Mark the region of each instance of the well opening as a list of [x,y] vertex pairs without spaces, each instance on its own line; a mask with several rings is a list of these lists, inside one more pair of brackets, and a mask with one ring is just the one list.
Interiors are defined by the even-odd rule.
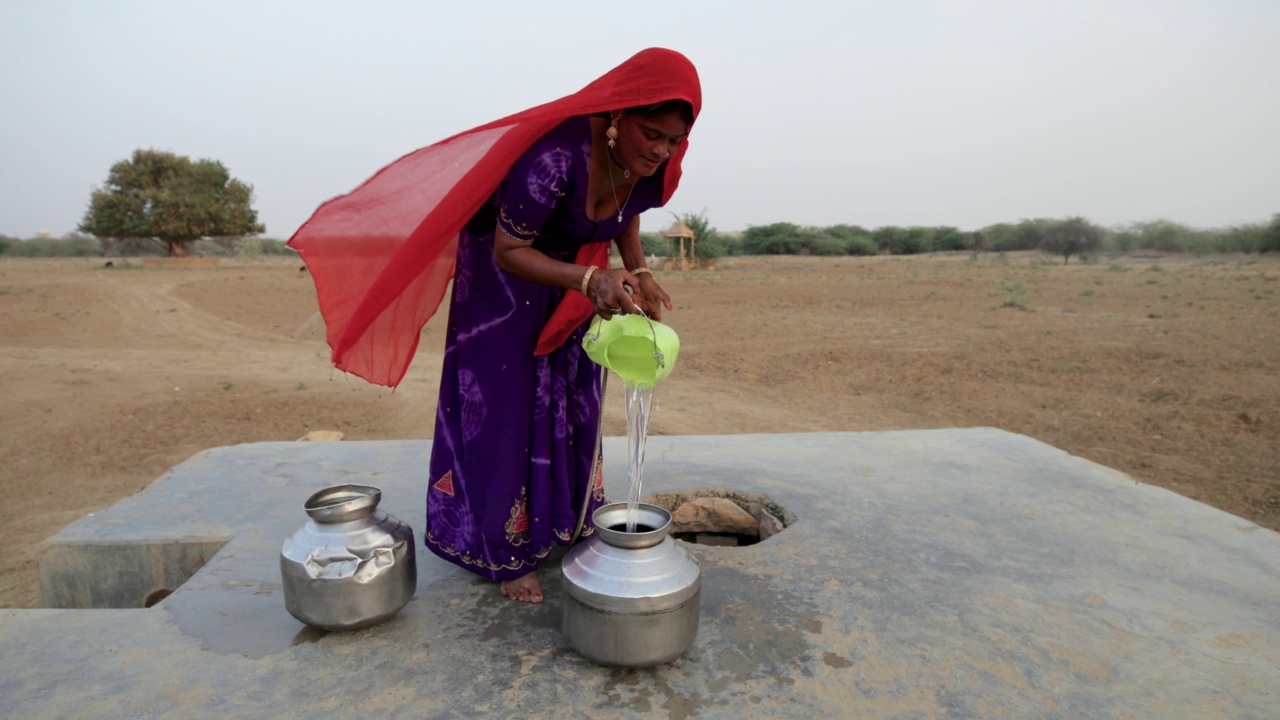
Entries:
[[671,537],[695,544],[729,547],[739,547],[753,545],[780,533],[796,521],[797,517],[767,494],[737,491],[721,488],[708,488],[687,491],[655,493],[646,497],[642,501],[662,507],[672,514]]

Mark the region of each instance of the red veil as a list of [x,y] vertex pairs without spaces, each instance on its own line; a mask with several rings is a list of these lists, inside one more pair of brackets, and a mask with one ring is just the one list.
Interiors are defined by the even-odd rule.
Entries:
[[[566,118],[676,99],[690,101],[696,117],[702,97],[696,69],[681,53],[653,47],[639,53],[574,94],[488,123],[407,154],[384,168],[350,193],[326,201],[287,243],[299,253],[313,276],[334,365],[373,383],[394,387],[401,381],[416,350],[423,325],[435,314],[453,275],[459,230],[490,196],[512,164],[532,143]],[[593,310],[581,294],[569,291],[544,331],[537,351],[543,354],[558,346]],[[678,186],[687,142],[679,144],[665,165],[663,205]],[[591,243],[579,252],[578,263],[602,265],[607,262],[608,243]]]

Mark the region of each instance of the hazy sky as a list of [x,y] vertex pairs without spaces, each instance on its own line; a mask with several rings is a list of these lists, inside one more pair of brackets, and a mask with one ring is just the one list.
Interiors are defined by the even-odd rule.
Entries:
[[[858,0],[558,2],[487,0],[353,2],[242,0],[213,2],[0,0],[0,233],[28,238],[44,227],[59,236],[76,228],[93,187],[104,182],[109,166],[142,147],[219,160],[255,189],[256,207],[270,237],[288,237],[324,199],[350,190],[388,161],[461,130],[576,90],[641,48],[658,45],[682,51],[700,68],[704,112],[692,133],[682,186],[666,209],[677,212],[707,210],[713,225],[727,231],[780,221],[817,225],[955,225],[966,229],[1029,217],[1083,215],[1106,226],[1161,217],[1205,228],[1267,220],[1280,206],[1280,0]],[[662,210],[646,213],[644,230],[659,230],[671,217]]]

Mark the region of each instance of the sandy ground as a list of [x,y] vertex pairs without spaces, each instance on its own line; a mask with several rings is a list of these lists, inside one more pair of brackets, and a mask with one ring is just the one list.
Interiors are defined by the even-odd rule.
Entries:
[[[657,273],[678,306],[666,319],[683,338],[679,366],[660,387],[651,434],[701,434],[994,426],[1025,435],[1277,530],[1280,522],[1280,256],[1122,257],[1066,266],[1034,253],[1005,256],[726,259],[713,271]],[[348,440],[431,437],[444,314],[429,323],[407,380],[395,394],[331,370],[310,279],[296,260],[225,261],[216,269],[103,267],[103,260],[0,260],[0,491],[6,499],[0,519],[9,534],[0,564],[0,607],[38,607],[36,564],[41,541],[72,521],[138,491],[169,468],[205,448],[245,442],[297,439],[313,430],[340,430]],[[625,434],[620,385],[614,382],[607,400],[607,433]]]

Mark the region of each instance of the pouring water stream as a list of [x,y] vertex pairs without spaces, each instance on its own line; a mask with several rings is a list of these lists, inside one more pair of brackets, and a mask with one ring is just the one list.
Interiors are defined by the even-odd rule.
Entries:
[[654,387],[643,387],[630,383],[625,383],[623,388],[627,419],[628,437],[629,481],[629,491],[627,500],[626,531],[632,534],[636,529],[645,451],[649,420],[654,398]]
[[[628,441],[629,481],[626,519],[626,532],[632,533],[636,532],[646,442],[650,415],[652,411],[655,394],[653,383],[646,387],[624,379],[624,399],[627,419]],[[657,349],[657,336],[654,330],[654,357],[659,368],[663,367],[665,362],[664,354]],[[653,321],[641,310],[637,307],[637,313],[647,321],[653,331]],[[623,286],[629,297],[633,289],[628,285]]]

